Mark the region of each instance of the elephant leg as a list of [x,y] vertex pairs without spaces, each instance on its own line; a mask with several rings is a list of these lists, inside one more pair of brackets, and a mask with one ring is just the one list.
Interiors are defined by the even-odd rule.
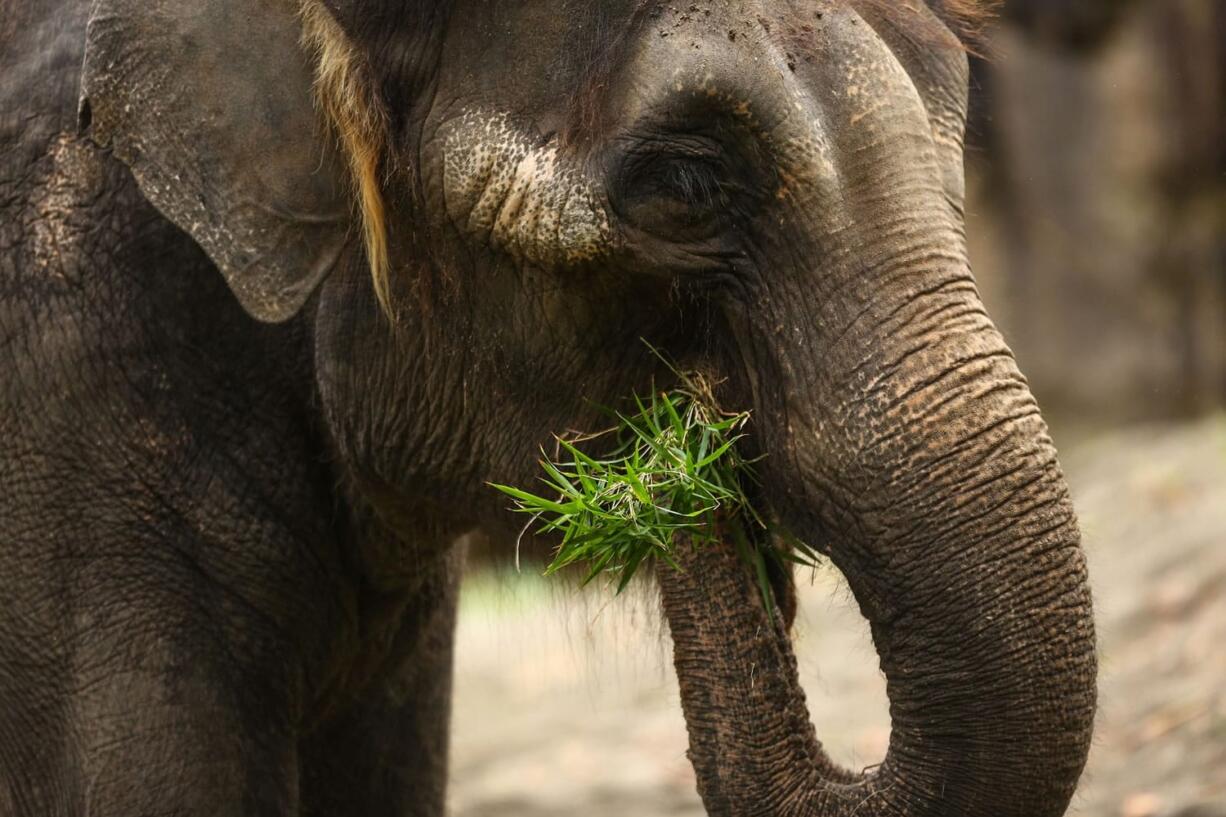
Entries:
[[333,713],[301,742],[303,817],[440,817],[444,812],[447,775],[455,626],[462,553],[443,558],[429,581],[411,597],[401,616],[387,657],[370,682],[331,709]]
[[[30,817],[298,817],[297,724],[301,670],[276,628],[232,597],[210,598],[188,575],[158,564],[129,560],[127,581],[104,577],[98,569],[82,568],[96,584],[78,595],[57,597],[55,614],[6,619],[0,691],[0,815]],[[21,611],[37,610],[29,603]]]
[[121,673],[90,693],[91,707],[79,726],[90,734],[77,784],[79,808],[66,813],[94,817],[171,817],[299,817],[297,748],[287,713],[271,698],[256,702],[246,685],[241,692],[219,687],[214,678],[199,682],[163,675],[151,676],[137,671]]

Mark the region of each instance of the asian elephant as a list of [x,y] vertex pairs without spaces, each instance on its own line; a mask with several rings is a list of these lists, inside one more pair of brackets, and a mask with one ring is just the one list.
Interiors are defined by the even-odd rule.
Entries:
[[711,815],[1062,815],[1085,761],[1095,705],[1095,644],[1087,575],[1068,492],[1035,400],[977,296],[964,249],[962,148],[967,82],[964,37],[981,23],[975,3],[848,0],[411,0],[0,0],[0,584],[0,815],[439,815],[443,813],[460,534],[519,528],[488,482],[530,486],[552,434],[600,428],[599,408],[670,379],[644,338],[680,366],[709,372],[723,404],[752,411],[762,503],[845,573],[873,633],[888,681],[894,729],[885,763],[862,775],[826,761],[806,713],[781,617],[768,617],[735,558],[716,546],[686,555],[684,573],[659,570],[701,793]]

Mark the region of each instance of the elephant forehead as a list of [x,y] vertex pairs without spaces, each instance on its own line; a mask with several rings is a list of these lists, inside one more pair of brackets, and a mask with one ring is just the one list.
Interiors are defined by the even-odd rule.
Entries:
[[560,153],[556,137],[542,143],[516,127],[505,114],[468,111],[447,126],[443,142],[443,179],[448,217],[467,235],[509,253],[520,260],[548,266],[594,260],[608,252],[611,244],[610,220],[598,185]]

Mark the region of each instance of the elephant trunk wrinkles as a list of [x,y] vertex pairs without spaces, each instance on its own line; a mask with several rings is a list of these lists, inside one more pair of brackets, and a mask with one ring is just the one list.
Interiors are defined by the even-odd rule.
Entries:
[[[914,358],[916,372],[957,345],[962,362],[939,378],[896,375],[876,414],[899,412],[894,430],[845,430],[789,409],[785,432],[772,427],[769,410],[759,421],[767,446],[795,446],[768,459],[767,490],[788,494],[778,483],[801,480],[804,507],[784,512],[803,536],[830,535],[829,554],[847,578],[871,626],[888,685],[893,728],[887,757],[878,768],[862,775],[840,769],[825,755],[808,716],[788,635],[780,621],[766,616],[751,578],[731,548],[681,549],[684,572],[659,571],[700,791],[710,815],[933,815],[1042,817],[1063,814],[1085,761],[1095,703],[1095,658],[1091,604],[1076,522],[1052,447],[1024,382],[1007,353],[985,354],[980,346],[1005,347],[989,324],[981,332],[947,333],[947,339],[892,354]],[[875,402],[871,393],[838,396],[841,407]],[[795,438],[806,427],[812,438]]]

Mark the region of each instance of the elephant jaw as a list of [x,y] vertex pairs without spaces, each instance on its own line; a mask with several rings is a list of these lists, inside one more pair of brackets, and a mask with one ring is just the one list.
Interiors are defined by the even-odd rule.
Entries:
[[543,144],[518,129],[505,114],[467,112],[449,125],[444,139],[443,186],[449,219],[465,234],[519,260],[548,268],[597,260],[610,252],[612,244],[610,219],[599,187],[562,159],[556,134]]

